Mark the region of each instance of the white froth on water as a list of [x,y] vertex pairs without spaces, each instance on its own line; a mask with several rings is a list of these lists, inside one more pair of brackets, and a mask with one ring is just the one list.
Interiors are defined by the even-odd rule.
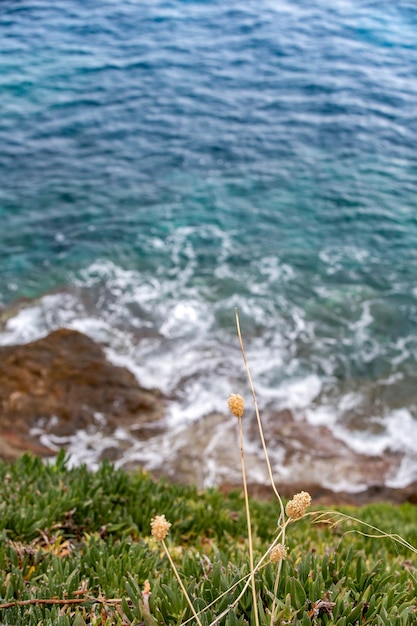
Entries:
[[361,482],[355,483],[350,480],[339,478],[329,480],[324,477],[321,483],[324,487],[334,492],[340,492],[356,494],[354,493],[360,493],[366,490],[369,485],[365,482]]
[[309,423],[316,426],[322,425],[331,428],[336,423],[337,419],[337,414],[334,407],[323,405],[318,406],[306,408],[304,415]]
[[[203,297],[193,285],[185,287],[186,278],[179,274],[168,280],[120,268],[109,262],[97,261],[74,280],[74,289],[47,295],[20,310],[0,330],[0,345],[23,344],[43,337],[53,330],[64,327],[82,332],[103,346],[109,360],[116,365],[128,368],[142,386],[159,389],[169,398],[166,416],[160,425],[165,433],[153,434],[144,442],[132,441],[132,435],[120,429],[109,437],[100,432],[100,418],[91,430],[75,432],[71,437],[58,438],[39,430],[40,441],[54,450],[64,444],[75,463],[87,462],[90,467],[96,467],[99,457],[115,446],[125,450],[119,464],[140,463],[149,470],[158,469],[165,460],[182,453],[182,433],[209,414],[227,414],[226,402],[230,393],[242,393],[250,403],[250,394],[236,334],[233,329],[234,307],[238,305],[241,318],[256,329],[244,341],[261,411],[289,409],[295,417],[305,419],[314,426],[325,426],[357,454],[382,456],[388,451],[404,457],[395,474],[389,477],[389,486],[404,486],[417,478],[417,422],[408,408],[401,408],[369,418],[361,431],[344,426],[343,417],[361,407],[363,395],[356,391],[349,391],[329,400],[326,394],[326,386],[333,375],[333,361],[324,357],[320,372],[308,372],[295,347],[300,336],[307,345],[316,342],[314,325],[298,305],[291,306],[289,318],[279,317],[267,298],[263,301],[251,300],[243,295],[225,295],[221,303],[213,303]],[[370,304],[365,302],[361,306],[357,320],[351,323],[352,339],[364,362],[374,359],[380,349],[377,343],[370,341],[369,327],[374,323]],[[231,470],[216,465],[213,446],[222,444],[225,431],[219,426],[209,435],[201,478],[204,485],[215,484]],[[269,257],[258,263],[258,271],[269,280],[258,288],[266,298],[272,281],[291,280],[292,270],[280,265],[276,259]],[[252,481],[265,482],[264,470],[260,468],[263,454],[257,442],[251,442],[248,449]],[[317,478],[334,490],[362,490],[362,481],[347,482],[342,475],[335,473],[331,482],[324,475]],[[271,462],[278,477],[286,480],[294,469],[283,465],[284,450],[277,446],[271,453]],[[392,360],[409,358],[414,345],[411,340],[400,339]],[[402,373],[394,371],[379,384],[387,386],[401,381]],[[184,253],[187,265],[193,263],[193,250],[174,249],[178,259]],[[229,309],[231,322],[227,329],[218,326]],[[375,432],[366,427],[376,423],[378,427]]]
[[[386,478],[386,486],[396,488],[405,487],[417,479],[417,422],[408,408],[403,408],[392,411],[389,415],[381,416],[377,415],[368,418],[368,427],[374,424],[378,426],[377,432],[370,432],[369,429],[355,430],[343,426],[343,421],[336,419],[339,415],[335,407],[327,406],[317,408],[306,411],[306,417],[311,424],[331,427],[333,435],[342,441],[357,454],[368,456],[383,457],[387,454],[398,454],[402,458],[399,466],[392,470]],[[347,394],[338,405],[344,409],[351,408],[360,404],[359,394]],[[332,479],[331,483],[324,480],[323,484],[330,487],[334,490],[348,490],[344,482],[340,488]],[[356,488],[360,486],[350,485]]]
[[308,408],[318,396],[322,388],[322,383],[317,375],[312,374],[307,376],[303,379],[291,381],[282,385],[280,390],[286,405],[296,411],[301,410],[307,410]]
[[70,327],[74,320],[80,313],[80,304],[76,297],[70,294],[64,293],[46,295],[30,306],[22,308],[16,315],[8,319],[2,332],[0,332],[0,345],[15,345],[27,343],[38,339],[44,337],[53,330],[63,327]]
[[409,410],[405,408],[401,408],[393,411],[387,416],[382,417],[376,416],[369,418],[369,421],[378,424],[381,428],[381,432],[370,435],[369,431],[347,430],[339,423],[334,427],[334,434],[348,445],[351,449],[360,454],[378,456],[383,455],[386,451],[402,453],[410,457],[414,457],[417,463],[417,422],[413,417]]
[[161,334],[169,338],[180,337],[184,336],[184,327],[195,325],[199,318],[198,303],[186,302],[178,302],[173,308],[169,317],[160,327]]
[[361,405],[362,400],[362,394],[355,392],[349,392],[342,396],[339,401],[338,406],[339,411],[342,412],[349,411]]
[[393,488],[401,488],[405,487],[411,483],[417,481],[417,454],[414,454],[413,457],[405,455],[402,457],[400,465],[398,469],[395,474],[389,477],[386,482],[387,486]]
[[384,428],[380,434],[373,434],[371,438],[366,431],[361,432],[355,431],[346,432],[339,424],[335,429],[335,433],[349,445],[352,449],[361,454],[369,454],[377,456],[383,455],[387,451],[402,453],[412,458],[417,462],[417,422],[413,417],[409,410],[405,408],[392,411],[388,416],[381,418],[376,415],[373,419]]
[[226,401],[230,392],[230,388],[226,381],[216,380],[213,386],[208,387],[208,380],[203,381],[196,380],[184,389],[179,399],[170,402],[167,414],[167,422],[169,426],[183,423],[187,424],[198,420],[206,415],[214,413],[225,413],[226,407]]

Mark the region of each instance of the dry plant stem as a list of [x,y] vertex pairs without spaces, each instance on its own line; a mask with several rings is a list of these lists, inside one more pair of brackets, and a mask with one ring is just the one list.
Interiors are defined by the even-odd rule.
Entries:
[[[209,626],[214,626],[232,609],[236,607],[246,591],[248,587],[251,582],[251,572],[245,577],[247,580],[242,590],[238,596],[230,605],[211,622]],[[220,595],[217,599],[205,608],[207,608],[216,602],[232,590],[241,582],[245,579],[242,579],[238,581],[225,592]],[[260,563],[255,567],[254,572],[258,571],[261,568]],[[186,623],[185,621],[182,626]],[[265,554],[263,558],[265,558]]]
[[[362,525],[378,533],[375,535],[370,534],[354,529],[345,532],[348,533],[355,532],[371,538],[387,538],[396,542],[417,554],[417,548],[402,538],[400,535],[396,534],[388,533],[370,524],[352,516],[336,511],[327,511],[319,513],[311,512],[306,515],[314,516],[314,522],[328,522],[333,527],[345,520],[349,520]],[[334,522],[326,519],[327,516],[338,517]]]
[[249,557],[250,561],[250,577],[252,589],[253,607],[255,619],[255,626],[259,626],[259,621],[257,607],[257,603],[255,583],[254,561],[253,556],[253,548],[251,527],[251,523],[249,502],[247,484],[245,466],[243,444],[243,435],[242,420],[240,416],[238,419],[239,429],[240,452],[241,456],[242,474],[245,502],[246,513],[248,533]]
[[[246,357],[240,326],[238,311],[237,307],[235,310],[236,324],[239,341],[243,359],[248,379],[252,394],[254,404],[258,427],[260,437],[264,453],[271,485],[274,492],[279,502],[280,508],[280,518],[282,526],[282,543],[285,544],[285,531],[286,527],[284,506],[280,495],[275,485],[275,484],[266,444],[255,391],[248,363]],[[278,586],[279,578],[281,570],[281,562],[278,567],[275,585],[276,589]],[[271,625],[273,622],[273,612],[272,610]],[[276,592],[274,595],[274,605],[275,603]]]
[[[237,307],[235,311],[237,331],[241,350],[247,375],[252,393],[255,410],[261,442],[263,448],[271,484],[273,490],[279,502],[281,511],[281,520],[284,521],[284,506],[280,494],[276,488],[269,459],[269,457],[266,445],[260,416],[254,386],[247,361],[241,333],[238,311]],[[285,536],[283,540],[284,543]]]
[[[247,580],[242,590],[239,595],[228,608],[215,618],[215,620],[209,626],[213,626],[228,613],[229,610],[235,608],[246,591],[251,581],[251,572],[237,581],[228,589],[222,593],[202,610],[198,611],[198,615],[203,614],[208,609],[238,586],[242,581]],[[254,573],[255,573],[268,564],[263,562],[280,540],[282,529],[268,549],[254,567]],[[195,617],[191,617],[180,624],[183,626],[192,621]]]
[[20,606],[39,605],[64,605],[92,603],[111,604],[113,605],[122,604],[122,599],[118,599],[114,598],[110,599],[90,597],[79,599],[64,599],[54,598],[48,599],[36,598],[25,600],[16,600],[0,604],[0,609],[3,609]]
[[180,577],[176,567],[173,561],[166,545],[165,541],[162,538],[162,544],[167,557],[173,570],[179,584],[183,593],[192,612],[199,626],[202,626],[201,622],[195,609],[186,590]]
[[[262,567],[266,565],[266,562],[264,565],[263,562],[270,553],[277,543],[280,542],[282,532],[282,528],[280,533],[253,569],[254,575]],[[239,595],[234,601],[231,606],[232,608],[235,607],[243,596],[251,582],[251,574],[247,575],[247,580],[244,587]]]
[[270,621],[271,626],[275,626],[275,621],[274,614],[275,612],[277,595],[280,576],[282,564],[282,559],[278,564],[277,572],[274,584],[273,599],[272,607],[271,608],[271,623]]
[[[273,599],[271,610],[271,623],[270,621],[271,626],[274,626],[275,622],[274,616],[276,605],[277,594],[282,565],[282,560],[280,560],[277,566],[277,571],[274,584]],[[288,519],[283,525],[282,532],[282,536],[285,537],[285,530],[288,523]],[[282,544],[285,541],[282,539]]]
[[[381,538],[386,538],[398,543],[411,551],[415,554],[417,554],[417,548],[405,540],[399,535],[385,532],[381,529],[359,519],[344,513],[336,511],[327,511],[320,513],[307,513],[314,518],[313,523],[328,523],[332,528],[343,522],[345,519],[362,525],[377,533],[377,534],[366,533],[357,529],[352,529],[344,533],[357,533],[365,537],[383,539]],[[417,583],[417,578],[409,570],[409,574],[413,580]],[[328,517],[338,518],[334,520],[328,519]]]
[[[251,582],[251,572],[232,585],[230,588],[221,594],[213,601],[198,613],[201,614],[239,585],[242,582],[246,579],[246,582],[242,590],[235,600],[220,614],[211,622],[209,626],[215,626],[230,610],[235,608],[243,596]],[[263,563],[272,550],[279,541],[282,530],[271,545],[258,562],[254,568],[254,574],[268,563]],[[180,625],[184,626],[193,619],[191,617]]]

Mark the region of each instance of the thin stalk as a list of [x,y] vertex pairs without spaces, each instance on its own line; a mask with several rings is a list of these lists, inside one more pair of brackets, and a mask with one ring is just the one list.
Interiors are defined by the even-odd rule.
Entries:
[[[214,626],[227,614],[229,610],[235,608],[243,596],[251,582],[251,572],[231,586],[228,590],[224,592],[200,612],[201,613],[217,602],[236,587],[242,582],[247,579],[243,588],[235,600],[220,614],[211,622],[209,626]],[[267,565],[267,563],[263,563],[267,556],[279,541],[282,530],[275,539],[271,545],[258,562],[254,568],[255,573]],[[181,626],[186,626],[184,625],[192,619],[183,622]]]
[[192,612],[199,626],[202,626],[201,622],[197,613],[186,590],[184,585],[181,579],[164,540],[162,540],[162,544],[167,557],[173,570],[179,584],[183,593]]
[[250,566],[250,577],[252,590],[253,606],[255,621],[255,626],[259,626],[259,622],[257,606],[257,601],[255,583],[255,578],[252,537],[251,524],[249,501],[245,468],[243,442],[243,434],[242,421],[241,417],[238,417],[239,429],[239,436],[242,472],[242,476],[244,492],[247,523]]
[[274,585],[273,597],[273,601],[271,609],[271,623],[270,621],[271,626],[274,626],[275,622],[274,614],[275,612],[276,602],[279,582],[282,564],[282,559],[278,564],[277,574],[276,575]]
[[[278,591],[278,588],[280,577],[282,566],[282,558],[277,565],[277,571],[274,584],[273,599],[271,610],[271,621],[269,625],[274,626],[275,622],[274,616]],[[285,530],[288,523],[288,519],[284,524],[282,530],[282,537],[285,537]],[[283,538],[280,543],[284,543]]]
[[265,440],[255,391],[245,352],[240,326],[238,311],[237,307],[235,311],[237,331],[241,350],[246,371],[253,399],[259,432],[267,466],[269,476],[272,488],[280,504],[281,516],[282,523],[285,518],[284,506],[280,495],[276,487],[269,458]]
[[[230,610],[235,608],[243,596],[251,582],[251,575],[250,573],[235,583],[232,587],[222,594],[217,598],[211,604],[206,607],[207,608],[216,602],[232,590],[238,585],[246,578],[247,579],[245,584],[238,596],[228,607],[211,622],[209,626],[215,626]],[[280,533],[268,549],[254,568],[255,573],[268,564],[263,562],[271,551],[279,541],[281,533]],[[185,622],[180,626],[183,626],[187,623]]]
[[364,521],[347,514],[337,511],[327,511],[319,513],[312,512],[306,514],[312,517],[314,522],[330,522],[325,518],[328,516],[338,518],[330,524],[331,529],[344,520],[349,520],[364,526],[378,533],[379,534],[366,534],[361,531],[354,529],[344,532],[346,534],[355,532],[373,538],[386,538],[391,539],[396,542],[417,554],[417,548],[402,538],[401,535],[389,533]]
[[[282,543],[285,544],[285,531],[286,527],[285,518],[285,511],[281,496],[276,488],[268,453],[258,406],[255,390],[247,360],[241,332],[238,310],[236,306],[235,313],[237,330],[240,346],[245,367],[252,394],[258,427],[260,437],[264,453],[270,481],[273,490],[279,502],[280,508],[280,519],[282,527]],[[280,566],[277,573],[276,587],[278,584],[281,568]]]

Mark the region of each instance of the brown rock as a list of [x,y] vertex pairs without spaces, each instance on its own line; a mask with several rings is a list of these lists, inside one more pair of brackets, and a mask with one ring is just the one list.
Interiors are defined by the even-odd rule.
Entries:
[[[240,459],[236,420],[229,415],[212,413],[197,421],[169,431],[160,418],[164,417],[166,400],[159,391],[143,389],[129,370],[109,364],[102,348],[89,338],[76,331],[61,329],[40,340],[25,345],[0,347],[0,458],[12,460],[27,450],[42,456],[55,453],[44,446],[40,433],[68,438],[81,429],[95,437],[102,434],[106,442],[98,447],[97,458],[115,461],[129,469],[141,464],[141,451],[148,446],[162,450],[159,465],[151,467],[156,475],[164,474],[175,481],[197,484],[200,488],[216,479],[225,491],[241,487]],[[276,463],[274,474],[279,492],[288,498],[300,490],[310,491],[315,504],[362,504],[373,501],[409,502],[417,503],[417,483],[403,489],[389,489],[384,485],[398,467],[402,457],[391,452],[379,457],[357,454],[323,425],[312,425],[286,410],[264,414],[263,423],[268,448]],[[250,493],[257,497],[272,497],[263,456],[256,446],[249,447],[245,452],[245,461],[249,473]],[[259,439],[256,421],[248,416],[244,423],[246,441],[255,442]],[[342,485],[364,485],[360,493],[334,492],[327,487],[338,483]],[[122,437],[114,436],[118,426],[122,426]]]
[[12,461],[25,452],[29,450],[36,455],[44,457],[51,455],[51,450],[41,444],[38,443],[26,434],[12,431],[13,430],[2,430],[0,437],[0,458],[5,460]]
[[159,391],[147,390],[140,387],[132,373],[124,368],[115,366],[108,362],[101,347],[85,335],[73,330],[60,329],[41,339],[25,345],[0,347],[0,456],[11,457],[13,448],[17,453],[26,446],[9,446],[9,452],[5,454],[6,444],[6,431],[19,434],[23,441],[27,440],[30,429],[42,420],[49,431],[61,435],[66,435],[93,423],[98,413],[104,416],[103,428],[111,432],[119,425],[127,426],[133,423],[149,422],[161,418],[164,412],[164,401]]
[[[278,491],[283,498],[290,499],[295,494],[301,491],[307,491],[312,497],[312,505],[335,506],[363,506],[372,503],[376,503],[385,502],[393,504],[401,504],[406,502],[417,505],[417,482],[416,482],[404,488],[390,488],[383,485],[372,486],[358,493],[354,493],[343,491],[339,492],[335,492],[316,483],[312,484],[305,483],[301,483],[277,485]],[[260,500],[271,500],[275,498],[270,485],[253,483],[248,485],[248,490],[251,497]],[[224,483],[220,485],[220,490],[224,493],[229,493],[237,488],[236,484]]]
[[[344,483],[354,485],[362,484],[367,486],[384,484],[391,472],[397,468],[401,459],[398,454],[388,452],[383,456],[366,455],[357,453],[336,437],[326,425],[312,425],[302,418],[295,419],[290,410],[284,410],[279,412],[268,415],[265,421],[264,427],[268,435],[268,448],[279,447],[284,451],[283,460],[283,465],[287,470],[288,479],[286,480],[290,485],[303,483],[310,484],[320,484],[325,481],[329,484]],[[251,432],[253,437],[257,437],[257,425],[253,422]]]

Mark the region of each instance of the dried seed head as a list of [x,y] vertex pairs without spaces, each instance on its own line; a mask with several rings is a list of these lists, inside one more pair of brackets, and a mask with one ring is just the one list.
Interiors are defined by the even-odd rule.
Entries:
[[291,500],[287,504],[286,509],[286,513],[288,517],[294,520],[300,519],[304,514],[311,502],[311,497],[308,492],[302,491],[302,492],[295,494]]
[[159,541],[162,541],[167,535],[172,524],[166,520],[165,515],[159,515],[154,517],[151,521],[151,533],[154,538]]
[[243,417],[244,411],[244,402],[243,397],[238,394],[231,394],[228,400],[228,406],[231,413],[235,416],[239,418]]
[[270,556],[270,562],[275,563],[281,560],[285,560],[287,556],[287,550],[284,544],[278,544],[271,549]]

